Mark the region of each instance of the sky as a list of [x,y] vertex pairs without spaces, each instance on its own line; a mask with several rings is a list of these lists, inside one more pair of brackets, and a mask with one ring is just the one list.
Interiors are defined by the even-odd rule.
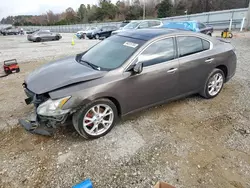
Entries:
[[[71,7],[75,10],[83,3],[84,4],[95,4],[99,1],[97,0],[0,0],[0,20],[4,17],[6,17],[10,15],[38,15],[42,13],[46,13],[46,11],[51,10],[56,13],[63,12],[66,8]],[[112,0],[113,3],[116,0]]]

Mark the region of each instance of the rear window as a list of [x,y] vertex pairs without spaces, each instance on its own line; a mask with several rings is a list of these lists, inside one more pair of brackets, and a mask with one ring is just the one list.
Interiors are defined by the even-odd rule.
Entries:
[[179,56],[182,57],[193,54],[203,51],[203,47],[202,40],[200,38],[194,37],[179,37],[177,38],[179,49]]
[[179,56],[182,57],[190,55],[203,51],[210,49],[210,43],[207,41],[203,39],[197,37],[185,36],[186,37],[182,36],[184,37],[177,37],[179,52]]
[[207,40],[202,40],[203,44],[203,49],[206,50],[210,49],[210,42],[206,41]]

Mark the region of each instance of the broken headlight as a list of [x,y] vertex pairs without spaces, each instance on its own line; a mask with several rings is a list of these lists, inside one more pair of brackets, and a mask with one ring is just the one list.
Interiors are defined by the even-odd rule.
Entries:
[[43,103],[38,106],[37,110],[37,114],[44,116],[57,116],[67,114],[70,110],[71,109],[63,110],[62,108],[65,103],[70,99],[70,95],[69,97],[67,97],[55,100],[50,99]]

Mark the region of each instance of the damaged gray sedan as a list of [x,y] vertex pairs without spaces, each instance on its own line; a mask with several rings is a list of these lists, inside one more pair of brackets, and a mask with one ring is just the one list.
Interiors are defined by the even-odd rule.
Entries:
[[197,93],[208,99],[216,97],[222,89],[224,84],[234,76],[236,69],[236,64],[237,60],[234,47],[229,43],[201,34],[176,30],[154,29],[144,29],[140,30],[122,32],[103,41],[87,51],[74,57],[70,57],[47,64],[36,70],[27,77],[23,85],[25,91],[28,97],[25,101],[29,104],[33,103],[35,107],[35,111],[32,116],[25,120],[23,119],[19,120],[20,124],[27,130],[33,133],[45,135],[52,135],[54,131],[58,126],[63,124],[68,118],[72,119],[73,125],[78,133],[85,138],[90,139],[98,138],[108,133],[113,127],[118,118],[136,111],[189,95]]

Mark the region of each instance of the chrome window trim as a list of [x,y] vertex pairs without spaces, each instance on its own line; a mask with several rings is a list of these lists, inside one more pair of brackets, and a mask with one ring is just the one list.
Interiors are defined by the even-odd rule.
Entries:
[[[205,37],[199,35],[198,37],[196,34],[192,34],[190,33],[188,34],[175,34],[167,36],[164,36],[164,35],[153,39],[145,43],[141,48],[141,51],[139,48],[137,51],[127,62],[131,62],[129,63],[125,63],[124,70],[123,72],[126,72],[127,70],[134,62],[139,56],[140,55],[152,44],[161,40],[168,39],[168,38],[172,38],[176,39],[177,46],[178,48],[178,44],[177,37],[193,37],[200,38],[200,39],[208,41],[210,44],[210,49],[206,50],[193,54],[182,57],[178,57],[170,61],[177,60],[182,60],[180,59],[196,55],[202,53],[210,51],[214,48],[214,44],[208,39]],[[177,53],[179,56],[179,51],[177,47]]]
[[[148,47],[154,43],[159,41],[162,40],[170,38],[174,38],[175,36],[173,35],[171,36],[164,36],[150,41],[145,44],[141,47],[142,49],[139,53],[135,54],[134,59],[133,57],[130,61],[129,59],[130,63],[127,64],[127,66],[125,66],[124,71],[125,73],[127,70],[134,62]],[[176,57],[175,59],[177,59]]]
[[[180,60],[187,57],[191,57],[195,55],[210,51],[212,50],[214,46],[212,42],[206,38],[202,37],[203,36],[189,35],[181,34],[177,34],[176,37],[177,45],[178,47],[178,42],[177,37],[193,37],[200,38],[200,39],[208,41],[210,44],[210,48],[207,50],[206,50],[192,54],[186,56],[180,57],[177,58]],[[179,47],[178,49],[178,55],[179,53]]]

